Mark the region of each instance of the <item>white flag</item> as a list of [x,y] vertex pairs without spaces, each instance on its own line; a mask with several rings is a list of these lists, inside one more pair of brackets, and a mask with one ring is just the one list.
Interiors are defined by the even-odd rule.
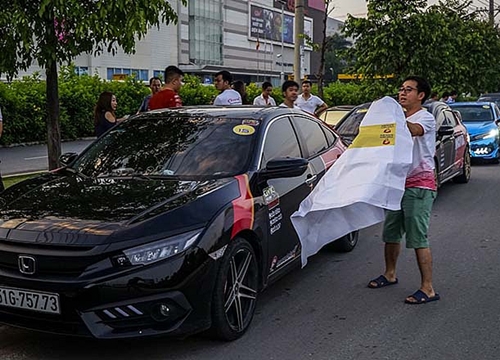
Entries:
[[401,200],[405,189],[406,176],[412,162],[413,139],[406,125],[405,116],[401,107],[393,98],[385,97],[373,103],[361,123],[359,133],[350,146],[326,173],[311,193],[300,205],[299,210],[290,217],[299,236],[302,247],[302,266],[306,266],[307,258],[315,254],[326,244],[352,232],[384,221],[385,209],[396,210],[400,209]]

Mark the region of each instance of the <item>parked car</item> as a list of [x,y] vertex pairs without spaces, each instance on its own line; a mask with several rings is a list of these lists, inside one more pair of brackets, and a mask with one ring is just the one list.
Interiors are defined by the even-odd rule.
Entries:
[[340,106],[335,106],[328,108],[319,114],[318,117],[327,124],[333,127],[350,111],[355,107],[352,105],[338,105]]
[[498,106],[492,102],[460,102],[449,105],[454,109],[460,112],[462,120],[468,131],[470,136],[470,152],[472,159],[479,159],[492,161],[496,163],[500,163],[500,139],[499,132],[500,110]]
[[[301,245],[289,218],[323,175],[346,148],[336,133],[317,119],[299,110],[280,108],[231,107],[227,108],[200,107],[155,111],[134,116],[112,128],[80,154],[64,154],[61,158],[66,165],[58,170],[13,185],[0,195],[0,322],[30,329],[100,338],[122,338],[166,334],[174,336],[186,335],[209,329],[218,338],[232,340],[241,336],[248,328],[253,316],[259,292],[300,262]],[[359,232],[354,232],[332,243],[340,251],[351,251],[357,243]]]
[[[445,182],[451,179],[459,183],[467,183],[471,175],[471,159],[469,151],[470,146],[469,141],[469,136],[466,128],[462,123],[458,114],[453,111],[447,104],[437,101],[425,103],[424,107],[436,117],[436,152],[435,156],[436,174],[436,180],[438,187]],[[335,129],[347,145],[350,145],[354,139],[358,134],[360,124],[372,103],[365,103],[354,108],[340,120]]]
[[480,102],[492,102],[496,104],[498,106],[500,106],[500,93],[485,93],[487,94],[482,94],[478,99],[477,101]]

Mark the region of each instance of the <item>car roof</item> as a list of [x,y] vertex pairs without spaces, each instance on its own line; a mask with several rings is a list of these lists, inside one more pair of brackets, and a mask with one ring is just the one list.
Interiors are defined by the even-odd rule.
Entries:
[[312,118],[316,119],[315,117],[299,109],[295,109],[284,107],[266,107],[249,105],[233,106],[221,106],[205,105],[203,106],[189,106],[177,108],[170,108],[154,110],[136,115],[146,117],[150,114],[177,114],[192,117],[198,117],[203,116],[216,118],[227,117],[257,119],[264,121],[274,118],[277,116],[289,114],[295,114],[306,115]]
[[452,107],[469,106],[479,106],[477,107],[484,106],[492,106],[496,103],[492,102],[486,101],[478,101],[472,102],[472,101],[470,102],[458,102],[450,104],[448,104]]

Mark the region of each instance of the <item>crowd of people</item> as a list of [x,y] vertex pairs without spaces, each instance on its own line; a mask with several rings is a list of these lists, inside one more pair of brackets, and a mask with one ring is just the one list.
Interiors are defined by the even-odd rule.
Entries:
[[[261,94],[254,98],[252,103],[248,100],[245,83],[240,80],[233,81],[233,76],[229,71],[223,70],[216,73],[214,79],[214,84],[219,93],[211,103],[216,106],[227,106],[252,104],[258,106],[277,106],[275,99],[271,95],[273,88],[271,82],[263,81]],[[182,100],[179,93],[183,83],[184,72],[174,65],[166,67],[164,75],[165,82],[163,86],[161,79],[157,77],[152,77],[149,82],[151,93],[144,98],[136,114],[152,110],[166,108],[174,108],[183,106]],[[311,94],[312,81],[308,80],[303,80],[300,87],[296,81],[288,80],[282,84],[282,91],[284,100],[280,107],[297,108],[312,114],[317,115],[328,107],[326,103],[317,96]],[[117,119],[115,114],[117,106],[116,96],[110,92],[104,92],[100,95],[94,110],[94,117],[95,135],[99,137],[116,124],[127,117]],[[302,91],[299,95],[299,87]]]

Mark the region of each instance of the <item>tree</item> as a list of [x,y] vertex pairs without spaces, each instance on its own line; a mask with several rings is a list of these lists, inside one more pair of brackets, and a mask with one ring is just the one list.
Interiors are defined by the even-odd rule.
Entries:
[[327,45],[325,55],[325,68],[330,70],[332,80],[336,80],[339,73],[343,73],[347,65],[343,55],[348,49],[353,44],[343,36],[339,34],[334,34],[327,38]]
[[[106,50],[113,53],[120,47],[127,53],[133,53],[136,40],[141,39],[153,25],[158,27],[161,23],[177,22],[177,14],[167,0],[51,0],[4,0],[0,12],[0,73],[6,74],[10,77],[15,76],[19,70],[25,70],[35,62],[46,70],[47,135],[49,170],[59,166],[59,157],[61,152],[59,120],[58,79],[58,64],[68,63],[78,55],[84,53],[99,54]],[[185,6],[187,0],[181,0]]]
[[348,17],[345,27],[346,34],[356,40],[350,54],[355,61],[355,65],[352,71],[370,77],[393,74],[397,82],[409,74],[416,74],[426,77],[433,85],[466,91],[492,90],[498,83],[500,72],[499,66],[490,60],[500,57],[500,38],[497,29],[493,28],[476,13],[471,13],[467,10],[472,1],[445,0],[436,5],[426,8],[427,0],[369,0],[367,18]]

